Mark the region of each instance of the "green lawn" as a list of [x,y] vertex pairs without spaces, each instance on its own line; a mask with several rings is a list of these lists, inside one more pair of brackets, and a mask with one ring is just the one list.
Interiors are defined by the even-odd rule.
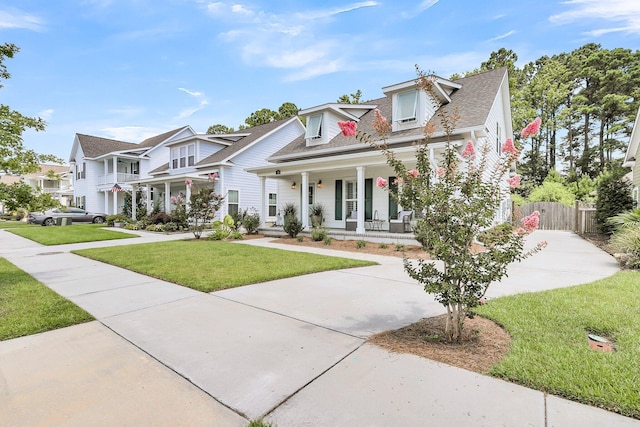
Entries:
[[0,220],[0,229],[9,229],[18,228],[35,227],[35,226],[22,221],[4,220]]
[[77,254],[122,267],[147,275],[202,291],[207,292],[316,272],[377,264],[372,262],[252,246],[221,241],[201,240],[175,241],[73,251]]
[[64,327],[93,320],[92,316],[68,300],[62,297],[4,259],[0,257],[0,340],[5,340]]
[[[581,286],[536,293],[531,293],[499,298],[477,309],[477,313],[498,322],[511,334],[513,341],[509,353],[500,363],[493,367],[491,374],[539,390],[634,417],[640,419],[640,272],[624,271],[609,278]],[[607,353],[591,350],[586,342],[588,332],[614,338],[616,351]]]
[[107,228],[102,225],[92,224],[81,224],[83,225],[61,226],[50,226],[46,227],[38,225],[27,225],[26,227],[10,228],[7,230],[15,234],[29,239],[44,245],[57,245],[107,240],[133,238],[138,236],[117,231],[111,228]]

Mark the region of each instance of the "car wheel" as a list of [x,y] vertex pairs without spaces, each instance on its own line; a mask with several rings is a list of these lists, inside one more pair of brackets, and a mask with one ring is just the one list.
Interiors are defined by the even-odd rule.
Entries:
[[47,218],[43,221],[43,225],[46,226],[51,226],[55,225],[55,220],[52,218]]
[[105,218],[101,217],[96,217],[93,219],[93,223],[97,224],[101,224],[105,222]]

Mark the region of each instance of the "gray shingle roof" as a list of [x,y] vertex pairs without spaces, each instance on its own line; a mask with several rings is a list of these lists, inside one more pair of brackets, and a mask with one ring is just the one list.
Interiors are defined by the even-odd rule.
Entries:
[[[506,67],[490,71],[459,79],[454,82],[461,84],[461,88],[452,93],[450,103],[440,107],[445,114],[451,114],[457,107],[460,118],[455,128],[461,129],[484,125],[506,74]],[[327,149],[340,148],[348,149],[350,145],[357,146],[361,150],[361,143],[355,138],[345,137],[340,133],[326,144],[307,147],[304,135],[299,137],[272,155],[272,157],[287,156],[296,156],[287,160],[295,160],[298,154],[300,158],[318,156]],[[385,97],[378,99],[367,101],[367,105],[376,105],[382,115],[390,120],[392,116],[392,106],[390,97]],[[372,126],[374,114],[373,109],[360,118],[358,125],[358,130],[371,135],[376,135]],[[416,136],[416,140],[424,135],[424,128],[417,128],[390,133],[389,138],[409,136]],[[438,114],[429,120],[434,127],[434,134],[443,131]]]
[[230,145],[205,158],[196,164],[196,166],[213,164],[224,161],[257,140],[291,120],[290,118],[280,120],[238,131],[227,135],[242,134],[250,133],[250,135],[242,137],[237,141]]
[[84,156],[88,158],[95,158],[114,151],[119,151],[133,149],[139,146],[137,144],[120,141],[82,134],[76,134],[80,145],[82,149]]
[[183,127],[172,130],[159,135],[148,138],[143,141],[136,146],[139,147],[146,148],[150,148],[155,146],[163,142],[172,136],[182,131],[189,126],[183,126]]

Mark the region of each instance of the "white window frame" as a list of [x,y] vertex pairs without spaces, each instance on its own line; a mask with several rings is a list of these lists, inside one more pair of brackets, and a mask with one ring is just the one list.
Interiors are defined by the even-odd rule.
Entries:
[[[417,90],[411,90],[403,92],[397,94],[396,99],[396,117],[395,121],[401,123],[411,122],[416,120],[417,114],[418,93]],[[413,106],[412,108],[410,102],[412,96],[413,100]],[[409,111],[404,111],[403,104],[407,109]],[[402,101],[406,99],[406,106]]]
[[319,113],[320,114],[315,114],[310,116],[307,120],[307,124],[305,138],[308,139],[318,139],[322,138],[322,134],[323,114]]
[[[277,193],[269,193],[268,196],[268,215],[269,217],[273,217],[277,216]],[[272,198],[273,195],[273,200]]]
[[[227,214],[232,215],[231,210],[231,205],[235,205],[236,212],[237,214],[240,210],[240,206],[239,201],[240,197],[239,190],[228,190],[227,195]],[[232,203],[230,195],[231,196],[232,191],[236,194],[236,201]]]
[[[357,212],[358,208],[357,203],[357,180],[346,180],[344,184],[345,208],[346,217],[347,219],[352,217],[352,213],[353,211]],[[352,193],[348,190],[352,187]]]
[[172,169],[177,169],[194,166],[195,162],[195,143],[191,143],[183,146],[171,148],[171,159],[170,161]]

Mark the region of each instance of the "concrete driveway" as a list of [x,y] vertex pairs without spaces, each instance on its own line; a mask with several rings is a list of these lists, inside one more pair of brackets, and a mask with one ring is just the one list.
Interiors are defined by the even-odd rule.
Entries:
[[[392,354],[364,342],[373,333],[402,326],[444,310],[402,271],[400,258],[376,257],[381,265],[308,275],[206,294],[69,254],[70,247],[52,249],[23,244],[16,250],[6,249],[16,238],[0,231],[1,255],[96,316],[106,335],[112,334],[133,351],[157,361],[159,371],[177,383],[182,397],[194,392],[194,401],[209,403],[208,411],[218,422],[198,421],[179,423],[157,421],[163,405],[147,406],[143,396],[129,396],[128,402],[140,402],[119,413],[118,425],[145,425],[133,422],[151,411],[147,425],[240,425],[248,420],[264,416],[279,426],[404,425],[559,425],[640,425],[640,422],[495,379],[409,355]],[[573,285],[606,277],[618,271],[614,259],[571,233],[537,231],[532,239],[550,241],[546,251],[510,268],[509,278],[492,288],[493,296]],[[52,414],[61,388],[70,371],[63,361],[46,365],[43,382],[23,374],[10,376],[5,372],[6,360],[25,361],[24,372],[39,362],[29,358],[29,340],[40,342],[43,349],[67,345],[85,325],[71,327],[67,336],[57,331],[0,343],[0,425],[34,425],[26,415],[32,406],[25,382],[40,389]],[[68,410],[66,425],[87,425],[87,418]],[[299,250],[262,239],[242,243]],[[113,354],[92,356],[92,363],[100,365],[121,352],[115,349]],[[37,425],[59,425],[48,420],[44,409]],[[98,424],[104,408],[95,405],[94,424]],[[144,364],[136,368],[147,375],[155,373]],[[100,379],[109,384],[112,373],[106,371]],[[372,258],[364,254],[341,253],[345,256]],[[146,381],[132,376],[133,387]],[[96,378],[77,374],[90,382]]]

